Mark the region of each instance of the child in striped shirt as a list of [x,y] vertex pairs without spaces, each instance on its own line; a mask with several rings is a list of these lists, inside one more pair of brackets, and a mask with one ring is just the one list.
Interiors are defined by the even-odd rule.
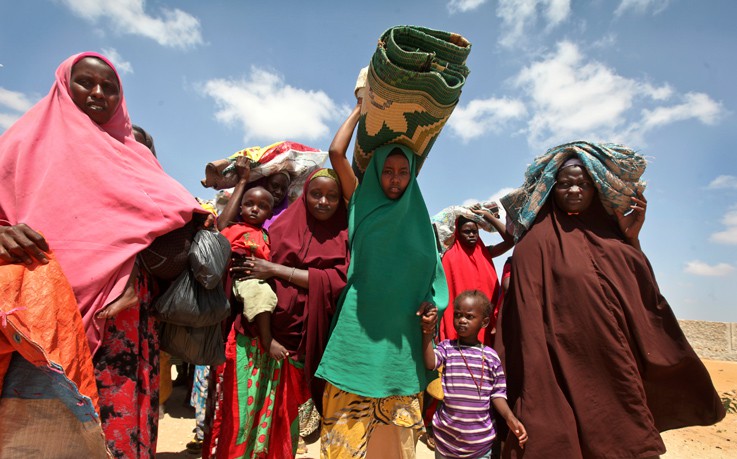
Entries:
[[454,312],[453,323],[458,336],[458,340],[444,340],[433,350],[434,324],[437,320],[437,309],[425,313],[425,318],[436,316],[433,321],[423,320],[423,349],[425,365],[429,370],[444,366],[441,381],[444,397],[432,420],[436,444],[436,459],[456,458],[481,459],[490,458],[496,434],[491,406],[506,420],[508,426],[515,434],[522,448],[526,442],[527,434],[524,426],[513,414],[506,401],[506,381],[498,354],[491,348],[483,345],[477,338],[479,330],[489,324],[491,307],[489,300],[483,292],[476,290],[467,290],[458,295],[454,301]]

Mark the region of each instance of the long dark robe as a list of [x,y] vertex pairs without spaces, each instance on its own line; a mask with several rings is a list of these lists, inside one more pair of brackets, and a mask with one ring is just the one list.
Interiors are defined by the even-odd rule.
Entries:
[[529,440],[524,450],[519,449],[516,439],[510,434],[504,446],[503,457],[618,458],[641,458],[661,454],[666,450],[658,432],[693,425],[710,425],[722,419],[725,413],[707,371],[685,338],[669,305],[660,292],[648,259],[642,252],[625,243],[616,221],[606,213],[598,199],[581,215],[566,215],[549,198],[532,226],[515,247],[510,288],[500,318],[500,351],[507,377],[509,404],[527,429]]

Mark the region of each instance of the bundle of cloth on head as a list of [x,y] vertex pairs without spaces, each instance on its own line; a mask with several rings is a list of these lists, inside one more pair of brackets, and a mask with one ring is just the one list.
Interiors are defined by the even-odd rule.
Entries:
[[609,143],[601,144],[583,141],[577,141],[555,147],[535,159],[526,171],[523,185],[500,199],[511,222],[511,231],[517,241],[529,229],[553,188],[556,180],[557,172],[564,162],[572,156],[578,157],[593,180],[604,208],[612,216],[616,211],[626,212],[632,203],[630,198],[644,191],[645,183],[640,179],[646,168],[646,161],[644,157],[625,146]]
[[[447,207],[430,218],[438,240],[440,253],[444,253],[454,244],[457,219],[461,216],[476,223],[482,229],[489,232],[493,232],[497,230],[486,220],[481,216],[475,213],[470,210],[471,205],[455,205]],[[487,201],[479,203],[482,209],[491,210],[497,207],[493,201]]]
[[288,195],[289,202],[293,202],[300,194],[306,179],[311,173],[321,168],[327,160],[327,152],[316,149],[299,143],[288,141],[280,141],[265,147],[252,146],[236,152],[226,158],[208,163],[205,169],[205,178],[201,182],[204,187],[210,187],[220,190],[234,187],[238,181],[238,176],[235,170],[235,162],[238,157],[245,156],[255,163],[251,170],[250,181],[255,181],[261,178],[277,173],[287,174],[290,181]]
[[397,26],[389,29],[381,36],[368,68],[361,71],[356,87],[356,96],[362,99],[361,113],[358,125],[353,158],[353,168],[359,179],[363,176],[375,149],[386,144],[399,144],[409,147],[417,156],[417,174],[428,155],[431,148],[458,102],[469,70],[465,63],[471,49],[470,41],[458,34],[413,26]]

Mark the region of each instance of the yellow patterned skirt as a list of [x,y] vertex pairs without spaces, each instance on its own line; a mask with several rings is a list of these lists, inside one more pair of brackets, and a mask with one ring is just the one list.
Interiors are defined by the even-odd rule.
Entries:
[[423,428],[422,413],[422,394],[406,396],[391,396],[383,398],[366,397],[340,390],[328,382],[323,395],[323,421],[321,435],[321,457],[329,459],[334,458],[393,458],[410,459],[415,457],[415,445]]

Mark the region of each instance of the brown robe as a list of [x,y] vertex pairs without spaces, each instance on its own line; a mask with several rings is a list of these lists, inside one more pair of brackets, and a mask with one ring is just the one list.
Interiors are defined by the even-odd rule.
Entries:
[[685,338],[669,305],[660,293],[651,267],[645,255],[625,242],[615,219],[607,214],[596,197],[588,210],[578,215],[569,215],[556,208],[551,197],[541,210],[534,224],[515,247],[510,289],[501,312],[498,346],[507,376],[509,403],[515,414],[526,427],[530,440],[522,451],[513,435],[507,437],[502,457],[525,458],[643,458],[662,454],[666,450],[659,432],[691,425],[709,425],[723,419],[725,412],[707,371]]

